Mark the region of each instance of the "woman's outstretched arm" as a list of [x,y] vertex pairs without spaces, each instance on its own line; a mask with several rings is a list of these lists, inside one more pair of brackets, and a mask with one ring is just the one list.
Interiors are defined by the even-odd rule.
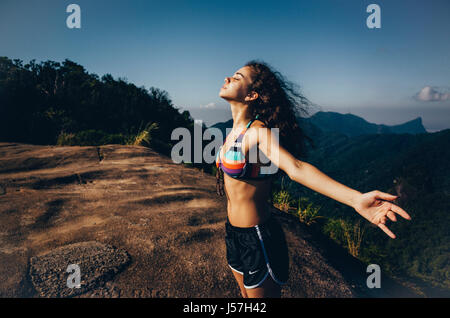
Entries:
[[396,196],[376,190],[366,193],[362,193],[356,190],[346,186],[329,177],[314,166],[306,162],[297,159],[279,144],[275,135],[268,128],[257,128],[249,137],[257,138],[259,149],[278,167],[284,171],[293,180],[315,191],[353,208],[363,217],[373,224],[379,227],[391,238],[395,238],[395,235],[385,226],[388,217],[392,221],[396,221],[395,213],[410,221],[410,216],[401,208],[390,202],[397,198]]
[[331,178],[312,165],[308,163],[294,158],[294,161],[290,165],[286,157],[280,158],[280,163],[285,169],[281,168],[292,180],[301,184],[317,192],[349,206],[353,207],[358,198],[361,194],[361,192],[346,186]]

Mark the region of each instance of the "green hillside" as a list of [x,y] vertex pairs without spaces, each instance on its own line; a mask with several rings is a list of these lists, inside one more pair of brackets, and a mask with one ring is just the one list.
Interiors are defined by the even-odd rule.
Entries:
[[[378,264],[391,274],[427,282],[431,285],[450,290],[450,237],[449,233],[450,217],[448,213],[450,209],[450,179],[449,175],[450,161],[450,130],[444,130],[436,133],[418,134],[382,134],[351,137],[337,133],[326,133],[315,139],[316,149],[311,149],[307,161],[337,181],[363,192],[378,190],[401,196],[395,202],[412,216],[412,222],[407,222],[398,217],[398,223],[390,223],[389,227],[398,237],[392,241],[380,229],[371,227],[352,209],[285,178],[282,183],[278,183],[279,189],[286,189],[293,198],[306,197],[316,206],[320,207],[319,215],[328,217],[320,223],[322,231],[332,235],[336,230],[336,220],[342,219],[354,227],[361,220],[365,229],[358,257],[366,262]],[[346,239],[335,234],[335,239],[343,245],[347,245]]]

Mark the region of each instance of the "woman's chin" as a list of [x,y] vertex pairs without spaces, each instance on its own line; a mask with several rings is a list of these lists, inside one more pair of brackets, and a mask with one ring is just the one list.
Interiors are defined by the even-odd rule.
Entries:
[[228,101],[231,101],[236,99],[236,96],[233,96],[232,93],[230,97],[230,92],[226,92],[228,91],[225,89],[221,89],[219,93],[219,97],[220,97]]
[[233,99],[226,96],[219,95],[219,97],[220,97],[226,101],[229,102],[233,100]]
[[221,89],[219,93],[219,97],[226,99],[227,99],[226,93],[222,90],[224,89]]

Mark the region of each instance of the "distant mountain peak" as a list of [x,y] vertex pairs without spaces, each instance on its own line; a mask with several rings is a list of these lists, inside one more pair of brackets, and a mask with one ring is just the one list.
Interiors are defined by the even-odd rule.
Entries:
[[345,114],[329,111],[327,112],[319,111],[307,119],[321,130],[325,132],[337,132],[342,133],[348,136],[356,136],[366,134],[374,134],[397,133],[397,134],[406,133],[415,134],[427,132],[422,123],[422,119],[420,116],[414,119],[399,125],[388,125],[371,123],[359,116],[349,113]]

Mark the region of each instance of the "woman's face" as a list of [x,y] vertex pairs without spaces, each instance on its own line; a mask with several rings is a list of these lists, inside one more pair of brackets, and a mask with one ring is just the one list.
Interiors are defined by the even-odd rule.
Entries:
[[245,66],[235,72],[232,77],[225,77],[225,82],[220,91],[219,96],[223,98],[228,101],[236,101],[244,103],[248,102],[252,99],[248,95],[249,91],[249,87],[252,82],[251,75],[251,67]]

